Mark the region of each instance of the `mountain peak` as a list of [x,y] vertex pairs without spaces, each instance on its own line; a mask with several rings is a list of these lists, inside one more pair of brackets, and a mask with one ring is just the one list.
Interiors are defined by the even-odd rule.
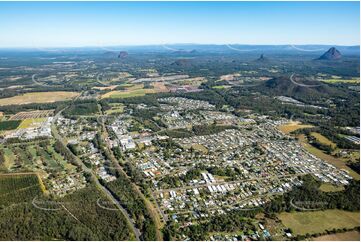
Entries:
[[331,48],[321,56],[317,59],[320,60],[336,60],[340,59],[342,55],[341,54],[335,47],[333,47]]
[[258,57],[257,61],[266,61],[269,59],[265,57],[264,54],[261,54],[259,58]]

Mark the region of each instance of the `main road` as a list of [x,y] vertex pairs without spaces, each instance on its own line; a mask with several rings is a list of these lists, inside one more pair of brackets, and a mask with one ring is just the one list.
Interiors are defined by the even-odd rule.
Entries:
[[[127,211],[123,208],[119,202],[111,193],[106,187],[101,184],[98,178],[94,173],[94,171],[86,166],[85,165],[80,158],[74,155],[73,154],[73,158],[76,164],[85,172],[86,172],[91,175],[91,179],[92,181],[105,196],[114,203],[114,204],[122,213],[126,219],[127,221],[128,226],[130,227],[138,241],[140,240],[140,232],[138,228],[134,225],[133,221]],[[65,148],[69,150],[69,152],[71,152],[67,147],[66,143],[62,137],[59,134],[55,125],[56,120],[64,109],[63,109],[56,114],[52,122],[52,129],[53,137],[57,140],[61,142]]]
[[[160,231],[162,226],[158,213],[151,202],[147,199],[136,184],[131,181],[130,181],[133,189],[143,201],[147,209],[151,216],[153,221],[155,224],[157,228],[156,234],[157,238],[158,241],[162,239],[162,235]],[[106,144],[106,150],[107,148],[109,155],[110,153],[110,157],[108,157],[111,161],[114,169],[116,170],[121,174],[127,179],[131,179],[130,178],[119,163],[119,162],[115,157],[113,153],[108,146],[107,142],[105,142]],[[102,137],[105,141],[109,139],[109,135],[105,126],[103,116],[99,116],[98,118],[98,122],[101,123],[102,129]],[[156,203],[159,210],[159,214],[163,215],[158,204]],[[153,197],[154,201],[156,202],[155,198]],[[163,220],[167,219],[163,217]]]

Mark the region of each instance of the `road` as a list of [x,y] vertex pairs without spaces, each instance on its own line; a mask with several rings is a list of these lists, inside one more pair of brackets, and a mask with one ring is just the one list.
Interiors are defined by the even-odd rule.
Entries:
[[96,78],[97,82],[105,86],[109,86],[110,85],[103,82],[100,80],[100,76],[103,76],[103,73],[99,73]]
[[[162,236],[160,232],[162,226],[161,223],[158,213],[151,202],[146,198],[140,190],[138,186],[131,181],[130,182],[133,186],[134,190],[143,201],[145,204],[147,209],[151,216],[153,220],[153,221],[157,227],[157,240],[162,240]],[[115,158],[113,153],[107,145],[106,146],[106,150],[107,148],[109,155],[110,153],[110,159],[112,163],[114,169],[115,169],[126,178],[130,180],[130,178],[120,165],[117,159]],[[103,140],[107,140],[109,139],[109,135],[105,126],[104,120],[102,117],[98,117],[98,121],[101,123],[102,127],[102,136]],[[158,207],[160,211],[160,207],[158,206]]]
[[33,74],[32,76],[32,80],[34,83],[34,84],[42,86],[48,86],[46,84],[38,82],[37,80],[36,82],[35,76],[38,74]]
[[[122,213],[126,219],[129,227],[130,227],[138,241],[140,240],[140,233],[139,229],[135,226],[130,216],[127,211],[123,208],[119,202],[111,193],[106,187],[101,184],[98,178],[94,173],[92,169],[88,168],[77,156],[73,155],[73,158],[77,165],[82,168],[82,170],[90,174],[91,174],[91,179],[99,190],[110,200],[114,203],[114,204]],[[64,140],[59,134],[56,128],[55,123],[56,119],[61,115],[61,113],[64,109],[60,111],[54,116],[54,118],[52,124],[52,132],[55,139],[61,142],[64,146],[65,147],[67,147],[66,144]]]
[[293,78],[295,74],[294,72],[290,77],[291,82],[296,85],[304,87],[311,87],[309,88],[321,86],[320,84],[315,85],[311,85],[303,84],[296,82]]

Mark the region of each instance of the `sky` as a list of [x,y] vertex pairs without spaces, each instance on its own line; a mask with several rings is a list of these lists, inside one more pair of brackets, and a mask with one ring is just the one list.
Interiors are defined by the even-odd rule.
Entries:
[[295,44],[359,45],[360,39],[360,9],[359,2],[0,2],[0,47],[69,47],[92,46],[133,45],[144,45],[182,43],[213,44],[268,44],[272,45]]

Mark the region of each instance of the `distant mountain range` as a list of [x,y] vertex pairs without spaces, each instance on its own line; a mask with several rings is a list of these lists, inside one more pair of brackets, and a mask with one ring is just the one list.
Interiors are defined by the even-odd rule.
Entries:
[[221,44],[167,44],[166,46],[162,45],[148,45],[136,46],[126,45],[98,47],[94,46],[85,47],[51,48],[42,48],[41,50],[32,48],[12,48],[0,49],[2,51],[31,51],[52,52],[56,51],[73,52],[91,52],[91,51],[104,53],[105,48],[116,50],[118,56],[120,50],[130,53],[146,52],[153,53],[168,53],[173,54],[200,55],[204,53],[227,54],[247,55],[252,54],[259,55],[263,54],[267,56],[283,54],[300,54],[313,56],[314,59],[333,47],[343,54],[343,56],[351,55],[355,56],[359,56],[360,48],[359,44],[355,46],[321,45],[261,45]]

